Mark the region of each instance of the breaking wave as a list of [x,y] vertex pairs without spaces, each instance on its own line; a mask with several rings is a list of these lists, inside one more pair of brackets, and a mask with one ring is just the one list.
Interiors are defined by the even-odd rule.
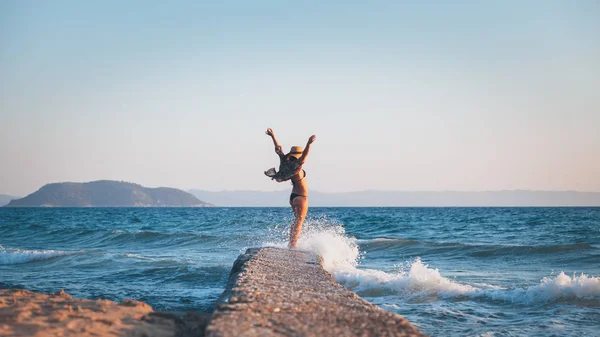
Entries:
[[[600,277],[594,277],[583,274],[569,276],[562,271],[554,276],[544,278],[536,285],[515,285],[509,288],[489,284],[475,283],[470,284],[458,282],[454,279],[443,276],[439,270],[426,264],[419,258],[402,262],[399,268],[391,272],[360,267],[360,262],[364,256],[360,251],[357,239],[347,235],[341,225],[331,225],[320,223],[308,223],[298,243],[298,249],[312,251],[320,255],[323,260],[323,267],[340,283],[362,295],[387,293],[400,295],[410,300],[429,300],[437,298],[454,299],[465,298],[507,302],[528,305],[559,301],[582,300],[600,301]],[[386,242],[378,238],[378,242]]]
[[0,265],[6,265],[26,263],[33,261],[41,260],[45,260],[60,256],[71,255],[79,253],[80,252],[69,252],[50,250],[34,250],[18,249],[14,249],[2,248],[0,245]]

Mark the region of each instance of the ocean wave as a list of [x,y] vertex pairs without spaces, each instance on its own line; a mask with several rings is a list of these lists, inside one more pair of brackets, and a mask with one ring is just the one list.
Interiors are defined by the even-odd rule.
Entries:
[[129,238],[133,237],[136,239],[151,239],[155,238],[159,239],[168,238],[194,238],[198,239],[214,238],[215,236],[196,233],[188,232],[175,232],[171,233],[146,230],[118,230],[111,230],[110,234],[114,234],[113,239],[118,239]]
[[589,250],[597,250],[600,248],[586,243],[580,243],[556,245],[539,245],[535,246],[513,245],[492,245],[470,244],[451,242],[437,242],[410,240],[399,238],[377,238],[365,240],[356,240],[356,243],[362,246],[366,250],[370,251],[394,249],[395,248],[406,248],[412,246],[419,246],[420,249],[430,249],[432,253],[443,253],[455,251],[460,251],[461,254],[465,254],[476,257],[482,257],[501,256],[519,254],[547,254],[577,252]]
[[392,242],[405,242],[406,240],[395,238],[375,238],[373,239],[358,239],[357,238],[356,243],[360,245],[363,244],[385,243]]
[[561,253],[578,252],[588,250],[597,250],[598,248],[585,243],[577,243],[573,244],[553,245],[527,246],[474,246],[477,250],[470,253],[471,256],[480,257],[484,257],[498,255],[521,254],[548,254]]
[[92,247],[109,247],[118,244],[127,244],[131,243],[140,244],[159,244],[162,246],[174,246],[192,244],[207,240],[215,239],[216,236],[190,232],[166,232],[147,230],[121,229],[95,229],[61,228],[50,233],[49,235],[56,243],[67,242],[71,245],[75,243],[81,246]]
[[538,285],[522,288],[508,289],[480,290],[468,295],[478,297],[484,297],[489,299],[522,304],[532,304],[562,301],[585,300],[596,300],[600,305],[600,277],[591,277],[584,274],[569,276],[561,272],[554,277],[546,277],[542,279]]
[[33,261],[50,259],[56,257],[77,254],[81,252],[70,252],[50,250],[36,250],[16,249],[0,248],[0,265],[8,265],[26,263]]
[[[362,257],[357,240],[345,234],[343,227],[339,225],[325,226],[313,226],[309,224],[298,243],[298,249],[312,251],[321,255],[324,268],[340,283],[364,296],[378,296],[378,294],[397,294],[410,301],[429,301],[439,298],[460,300],[467,298],[474,300],[502,301],[525,305],[565,301],[590,300],[600,305],[600,277],[593,277],[583,274],[569,276],[562,272],[552,277],[543,278],[539,284],[528,286],[503,287],[481,283],[466,284],[443,276],[439,270],[422,262],[420,258],[404,262],[394,273],[374,269],[360,268],[359,263]],[[590,245],[583,244],[560,246],[545,246],[557,249],[590,249]],[[372,242],[389,243],[389,239],[377,239]]]

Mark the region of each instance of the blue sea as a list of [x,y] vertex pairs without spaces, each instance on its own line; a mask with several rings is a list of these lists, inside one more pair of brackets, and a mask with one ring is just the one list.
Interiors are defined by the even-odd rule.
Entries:
[[[298,248],[322,254],[324,267],[340,283],[382,308],[403,315],[424,332],[433,336],[600,336],[600,208],[310,208]],[[63,289],[74,296],[86,298],[106,298],[117,301],[130,298],[147,302],[157,310],[180,312],[191,310],[210,312],[225,286],[234,260],[248,248],[266,246],[285,247],[292,216],[290,208],[36,208],[14,209],[0,209],[0,287],[23,288],[43,292],[53,292]]]

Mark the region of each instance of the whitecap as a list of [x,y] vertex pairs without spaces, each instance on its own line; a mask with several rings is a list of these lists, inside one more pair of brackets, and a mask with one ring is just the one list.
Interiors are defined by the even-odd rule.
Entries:
[[25,263],[38,260],[43,260],[48,259],[59,256],[75,254],[75,252],[69,252],[50,250],[37,250],[15,249],[10,249],[0,248],[0,265],[5,265],[18,264]]
[[600,299],[600,277],[591,277],[584,274],[569,276],[562,272],[554,277],[546,277],[541,280],[539,284],[532,286],[523,288],[505,289],[487,290],[474,293],[473,296],[483,296],[495,300],[521,304],[530,304],[545,303],[563,300],[584,299]]
[[358,239],[357,238],[356,243],[360,245],[365,244],[375,243],[384,242],[394,242],[399,241],[399,239],[389,238],[376,238],[372,239]]

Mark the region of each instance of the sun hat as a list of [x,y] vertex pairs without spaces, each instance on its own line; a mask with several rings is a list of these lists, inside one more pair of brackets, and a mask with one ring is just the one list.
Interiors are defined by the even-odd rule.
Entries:
[[303,148],[300,146],[292,146],[290,151],[289,154],[290,155],[296,157],[294,158],[298,158],[302,155],[303,151]]

